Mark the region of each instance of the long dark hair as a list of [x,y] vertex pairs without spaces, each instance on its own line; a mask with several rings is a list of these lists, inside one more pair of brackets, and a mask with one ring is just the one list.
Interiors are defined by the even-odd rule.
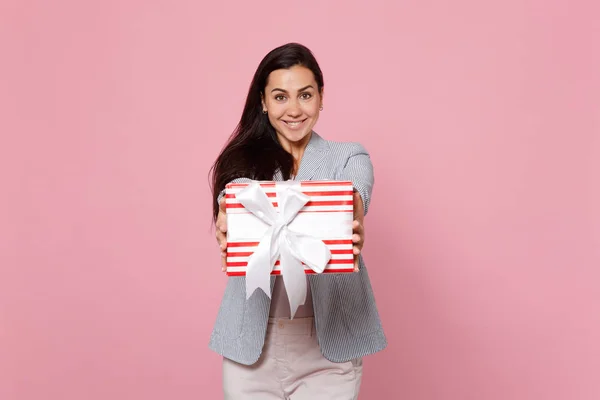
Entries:
[[213,198],[213,221],[218,217],[219,205],[217,201],[219,193],[224,189],[226,184],[236,178],[244,177],[255,180],[271,180],[277,170],[281,171],[284,181],[290,178],[294,165],[293,156],[284,149],[277,140],[276,132],[270,123],[267,115],[262,113],[262,96],[270,73],[279,69],[288,69],[294,66],[300,65],[309,69],[313,72],[320,94],[324,85],[322,72],[312,52],[306,47],[297,43],[289,43],[272,50],[264,57],[257,69],[251,82],[241,118],[237,126],[211,168],[211,186]]

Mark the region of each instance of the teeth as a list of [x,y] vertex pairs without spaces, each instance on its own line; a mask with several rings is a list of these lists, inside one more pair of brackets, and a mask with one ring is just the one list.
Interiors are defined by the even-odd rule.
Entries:
[[300,124],[302,122],[300,121],[298,122],[285,122],[289,125],[292,126],[296,126]]

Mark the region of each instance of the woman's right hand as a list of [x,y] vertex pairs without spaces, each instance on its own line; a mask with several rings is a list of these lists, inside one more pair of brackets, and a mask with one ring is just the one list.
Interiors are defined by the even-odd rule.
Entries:
[[227,243],[227,222],[225,206],[225,197],[223,197],[220,202],[219,207],[219,212],[217,217],[216,226],[216,238],[220,248],[221,252],[221,257],[222,271],[225,272],[226,270]]

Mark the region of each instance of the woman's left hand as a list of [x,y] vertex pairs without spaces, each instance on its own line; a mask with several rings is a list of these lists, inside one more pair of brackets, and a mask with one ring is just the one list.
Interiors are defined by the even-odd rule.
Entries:
[[359,258],[358,256],[362,250],[364,243],[364,205],[361,197],[359,193],[355,191],[353,196],[354,210],[353,233],[352,239],[353,243],[354,265],[354,271],[357,272],[359,271]]

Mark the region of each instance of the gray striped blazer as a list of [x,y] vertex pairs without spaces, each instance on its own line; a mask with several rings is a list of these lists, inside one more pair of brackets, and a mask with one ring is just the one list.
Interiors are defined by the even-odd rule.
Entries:
[[[334,362],[344,362],[383,350],[387,344],[365,264],[361,254],[359,273],[310,275],[309,280],[313,298],[314,314],[318,342],[324,357]],[[225,357],[241,364],[252,365],[259,359],[264,343],[271,300],[259,289],[246,301],[245,277],[229,277],[208,347]],[[368,211],[374,180],[372,163],[366,150],[359,143],[344,143],[328,141],[313,132],[300,164],[296,180],[349,180],[362,197],[366,216]],[[271,276],[271,292],[276,278]],[[281,174],[276,174],[273,180],[281,180]],[[242,178],[235,181],[248,181]]]

